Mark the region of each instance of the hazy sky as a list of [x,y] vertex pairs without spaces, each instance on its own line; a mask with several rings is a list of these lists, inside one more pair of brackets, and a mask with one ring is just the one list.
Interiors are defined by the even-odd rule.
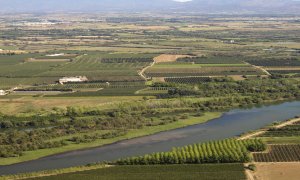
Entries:
[[10,13],[17,12],[54,12],[58,11],[60,12],[64,11],[69,12],[101,12],[116,11],[125,12],[123,11],[138,12],[146,11],[155,12],[187,12],[210,13],[278,13],[286,13],[300,14],[300,0],[0,0],[0,12]]

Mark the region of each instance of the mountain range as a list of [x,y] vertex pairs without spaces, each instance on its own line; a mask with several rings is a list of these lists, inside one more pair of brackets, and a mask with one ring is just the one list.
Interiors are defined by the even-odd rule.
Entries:
[[172,12],[176,12],[207,13],[227,13],[236,14],[240,13],[259,14],[300,14],[300,0],[0,0],[0,12],[4,13],[27,12],[163,12],[169,13]]

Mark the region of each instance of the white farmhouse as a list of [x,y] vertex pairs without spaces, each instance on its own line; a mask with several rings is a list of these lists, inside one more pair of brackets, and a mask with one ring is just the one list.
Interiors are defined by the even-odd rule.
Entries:
[[62,84],[72,82],[84,82],[88,81],[87,77],[83,76],[77,76],[75,77],[64,77],[60,79],[59,78],[59,83]]
[[51,54],[45,56],[50,57],[64,56],[66,54],[62,53],[58,53],[60,54]]
[[7,94],[6,91],[2,90],[0,90],[0,96],[3,96]]

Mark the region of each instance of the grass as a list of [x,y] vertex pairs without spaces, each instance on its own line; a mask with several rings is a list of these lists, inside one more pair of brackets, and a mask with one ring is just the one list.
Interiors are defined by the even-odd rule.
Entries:
[[246,64],[198,64],[182,63],[160,63],[153,66],[154,70],[156,68],[193,68],[210,67],[235,67],[246,66],[246,67],[250,65]]
[[54,179],[57,180],[68,180],[91,179],[89,180],[98,179],[103,179],[116,180],[123,179],[138,180],[142,178],[146,180],[159,179],[170,179],[174,180],[191,179],[214,180],[241,180],[246,179],[243,164],[210,164],[208,165],[171,165],[139,166],[117,166],[92,170],[78,172],[58,175],[57,176],[41,177],[35,179],[50,180]]
[[205,116],[199,117],[192,117],[186,120],[182,121],[178,121],[170,124],[158,126],[150,127],[146,127],[142,129],[134,130],[129,130],[129,132],[124,136],[116,137],[116,138],[96,140],[96,141],[90,143],[76,144],[71,144],[59,148],[45,149],[38,150],[25,152],[23,156],[19,157],[14,157],[2,159],[0,161],[0,165],[7,165],[32,160],[51,155],[64,152],[81,149],[95,147],[109,144],[123,140],[135,138],[149,135],[165,131],[184,127],[197,124],[204,123],[210,120],[220,117],[222,113],[220,112],[209,112],[204,115]]
[[97,96],[137,96],[135,95],[139,96],[139,95],[135,93],[140,90],[145,88],[145,86],[135,86],[131,87],[127,87],[121,88],[123,87],[117,88],[105,88],[101,90],[92,92],[84,92],[84,91],[72,93],[65,93],[57,95],[53,95],[59,97],[80,97]]
[[102,108],[110,104],[127,101],[132,101],[141,100],[143,96],[120,96],[116,97],[114,96],[92,97],[47,97],[15,96],[11,95],[9,96],[5,96],[0,98],[0,112],[4,114],[14,114],[23,113],[38,112],[43,109],[50,112],[53,107],[65,108],[68,106],[94,107],[101,106]]

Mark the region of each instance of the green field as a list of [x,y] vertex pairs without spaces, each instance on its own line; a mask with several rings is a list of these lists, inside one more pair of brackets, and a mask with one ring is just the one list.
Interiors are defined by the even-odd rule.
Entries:
[[123,179],[138,180],[142,178],[146,180],[159,179],[164,180],[162,179],[179,180],[186,179],[219,180],[246,180],[243,164],[226,164],[214,165],[180,165],[148,166],[119,166],[99,169],[74,173],[64,174],[55,176],[35,178],[32,179],[51,180],[76,180],[87,179],[94,180],[100,179],[119,180]]
[[148,77],[174,77],[197,76],[222,76],[224,77],[230,75],[262,75],[265,73],[264,72],[247,64],[205,64],[175,63],[159,63],[148,69],[145,73]]
[[[59,78],[66,76],[86,76],[89,81],[105,82],[126,81],[144,81],[137,72],[151,63],[151,57],[156,56],[153,54],[112,54],[97,52],[91,52],[87,54],[72,58],[72,62],[66,62],[36,61],[38,62],[30,61],[25,61],[29,58],[40,58],[41,54],[32,54],[14,55],[10,56],[6,55],[0,55],[0,88],[7,89],[12,87],[23,86],[41,85],[48,84],[53,84],[57,82]],[[102,62],[102,60],[106,58],[115,59],[119,59],[120,57],[127,58],[127,59],[136,58],[136,61],[130,62],[118,63],[114,62],[110,63]],[[148,58],[150,62],[138,62],[139,58]]]

